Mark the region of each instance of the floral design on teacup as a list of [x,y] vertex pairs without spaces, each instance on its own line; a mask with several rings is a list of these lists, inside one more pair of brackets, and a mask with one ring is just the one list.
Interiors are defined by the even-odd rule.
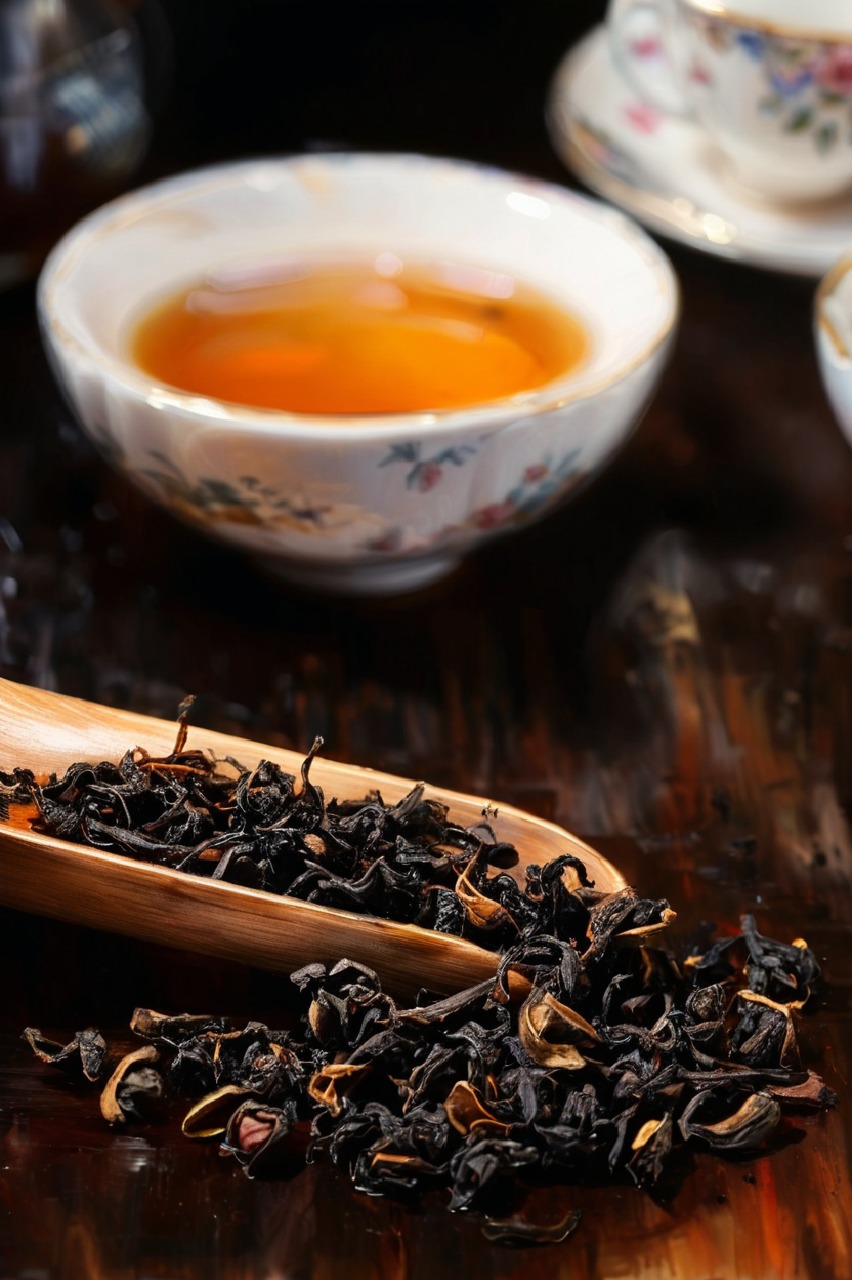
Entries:
[[[459,534],[475,537],[517,525],[556,504],[588,477],[588,470],[580,466],[582,448],[575,447],[556,461],[550,453],[524,466],[520,475],[502,497],[477,508],[462,519],[428,531],[391,525],[377,512],[352,504],[315,501],[308,492],[285,492],[250,474],[231,479],[186,474],[168,455],[157,449],[145,450],[152,465],[134,471],[134,476],[152,497],[188,521],[208,527],[217,525],[246,526],[269,530],[289,530],[291,534],[329,540],[344,535],[348,546],[380,557],[436,551],[458,540]],[[443,480],[447,466],[462,466],[479,451],[475,446],[454,446],[428,454],[418,442],[393,446],[378,465],[405,464],[408,469],[403,478],[405,488],[426,494]]]
[[[357,531],[349,542],[373,553],[392,555],[410,549],[411,534],[386,526],[380,515],[349,504],[314,503],[307,494],[286,494],[253,476],[243,476],[232,482],[202,476],[190,480],[172,460],[157,449],[147,451],[155,465],[139,472],[152,495],[191,521],[207,525],[223,523],[287,529],[314,536],[329,537],[349,529]],[[463,521],[446,525],[417,539],[417,551],[435,550],[461,533],[484,533],[508,527],[560,500],[586,477],[587,472],[578,465],[582,450],[574,447],[556,463],[550,454],[527,466],[502,498],[473,510]],[[424,457],[420,444],[394,446],[378,466],[407,463],[406,488],[426,493],[440,482],[446,464],[460,466],[478,451],[472,446],[456,446]]]
[[656,36],[645,35],[631,41],[629,47],[631,56],[642,61],[656,61],[667,64],[668,63],[662,43]]
[[762,75],[764,88],[756,107],[763,116],[777,119],[781,132],[792,134],[811,134],[817,151],[827,152],[839,145],[852,145],[852,44],[796,38],[732,26],[722,21],[696,14],[691,18],[695,30],[711,55],[709,59],[697,57],[690,68],[689,77],[693,84],[711,86],[716,82],[712,67],[712,55],[731,55],[743,57],[753,63]]
[[388,454],[379,464],[380,469],[399,462],[409,467],[405,481],[406,487],[421,492],[427,492],[440,482],[448,465],[459,467],[464,465],[466,461],[477,453],[477,447],[470,445],[462,445],[445,448],[434,454],[424,457],[420,442],[393,444]]
[[[520,477],[501,499],[475,509],[463,522],[446,525],[429,538],[418,543],[418,550],[434,550],[440,548],[444,543],[456,541],[460,533],[478,534],[508,528],[517,523],[525,523],[528,517],[563,498],[587,478],[588,471],[578,465],[583,449],[573,448],[555,464],[551,455],[546,455],[540,462],[526,465]],[[394,528],[369,541],[365,546],[373,552],[390,555],[409,549],[402,529]],[[385,460],[403,461],[402,457]]]
[[[518,481],[501,501],[473,513],[470,518],[474,526],[480,528],[492,527],[503,518],[501,513],[531,512],[565,490],[566,482],[573,480],[578,473],[577,463],[581,450],[575,447],[555,465],[550,454],[537,463],[527,465]],[[406,487],[425,493],[441,483],[446,465],[463,466],[478,450],[473,446],[453,446],[424,457],[420,442],[393,445],[389,453],[378,465],[382,467],[402,462],[410,467],[405,480]]]
[[525,517],[542,509],[564,495],[584,478],[585,473],[578,464],[582,449],[574,448],[557,463],[548,455],[539,463],[527,465],[516,483],[500,501],[474,511],[465,525],[478,530],[492,529],[521,517]]
[[286,525],[310,532],[321,532],[332,516],[333,508],[326,504],[314,504],[301,495],[284,494],[253,476],[244,476],[233,482],[207,476],[190,480],[169,457],[157,450],[148,450],[149,455],[157,465],[140,471],[149,488],[160,501],[175,508],[183,514],[201,522],[264,525]]

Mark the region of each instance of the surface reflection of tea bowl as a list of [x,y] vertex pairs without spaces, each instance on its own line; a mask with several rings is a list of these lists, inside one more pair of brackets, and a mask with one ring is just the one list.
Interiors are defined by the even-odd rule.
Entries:
[[836,264],[823,279],[817,291],[815,306],[815,339],[819,364],[824,386],[835,415],[849,443],[852,444],[852,257],[847,257]]
[[[622,214],[553,186],[464,163],[413,156],[319,155],[241,163],[183,175],[132,193],[83,220],[53,251],[39,283],[40,318],[53,365],[87,432],[108,458],[153,498],[198,527],[271,563],[289,578],[335,591],[384,592],[411,589],[439,577],[477,544],[542,517],[598,472],[635,425],[656,386],[676,324],[677,281],[663,252]],[[535,390],[469,407],[426,412],[326,415],[255,409],[173,389],[145,374],[129,355],[129,333],[158,300],[204,277],[211,268],[250,271],[253,265],[311,253],[385,255],[476,267],[542,289],[582,320],[590,350],[580,365]]]

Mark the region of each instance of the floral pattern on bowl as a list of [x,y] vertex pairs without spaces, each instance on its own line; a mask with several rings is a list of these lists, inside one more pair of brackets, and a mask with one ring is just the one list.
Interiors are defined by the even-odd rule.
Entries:
[[[381,523],[366,510],[312,499],[310,495],[287,493],[252,476],[240,476],[234,483],[205,475],[190,480],[172,460],[158,451],[150,450],[153,465],[140,471],[153,497],[194,523],[263,526],[272,529],[286,527],[319,537],[337,535],[350,526],[364,527]],[[421,545],[421,550],[435,549],[464,532],[493,532],[539,513],[562,498],[580,483],[586,474],[579,464],[582,450],[574,447],[555,464],[548,454],[542,460],[525,466],[516,483],[498,500],[475,509],[465,520],[438,527]],[[440,482],[445,464],[461,465],[477,452],[473,446],[453,446],[423,459],[420,444],[396,445],[378,466],[403,462],[409,469],[405,477],[405,486],[425,495]],[[364,534],[352,543],[379,555],[397,553],[404,541],[400,526],[385,528],[380,534]]]
[[234,482],[204,475],[191,481],[170,458],[155,449],[148,453],[155,465],[144,469],[139,473],[153,489],[156,499],[179,510],[182,514],[201,522],[225,522],[260,525],[288,524],[308,532],[321,530],[332,509],[327,505],[313,505],[308,501],[265,484],[255,476],[240,476]]
[[188,522],[229,538],[252,540],[253,533],[278,540],[295,535],[299,541],[308,536],[318,544],[343,538],[353,550],[371,551],[388,536],[386,522],[377,514],[357,505],[314,498],[300,490],[285,491],[282,487],[266,483],[251,475],[235,477],[231,482],[204,474],[190,479],[171,458],[153,449],[149,454],[154,465],[133,473],[138,483],[141,479],[150,496]]
[[[506,531],[518,523],[525,523],[560,502],[589,475],[579,464],[582,449],[573,448],[556,465],[548,455],[542,461],[525,466],[517,481],[499,500],[477,508],[462,522],[447,525],[435,531],[428,548],[436,551],[448,541],[456,541],[460,535],[475,536],[479,534]],[[404,539],[401,528],[396,528],[365,544],[369,549],[380,554],[395,554],[402,548]]]
[[427,492],[439,484],[444,475],[445,468],[450,465],[458,467],[476,455],[477,446],[468,444],[446,447],[436,452],[426,451],[421,442],[406,442],[394,444],[387,455],[379,464],[380,468],[402,463],[407,469],[405,480],[406,487],[423,493]]

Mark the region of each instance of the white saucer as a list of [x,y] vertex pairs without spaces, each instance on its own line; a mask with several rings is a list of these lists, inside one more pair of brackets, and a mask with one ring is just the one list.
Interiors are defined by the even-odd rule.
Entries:
[[852,197],[793,210],[762,205],[728,182],[721,164],[694,123],[662,114],[642,101],[625,82],[613,64],[606,29],[601,25],[569,52],[560,65],[553,80],[548,105],[548,122],[553,144],[564,161],[588,187],[632,213],[652,230],[714,255],[792,274],[820,277],[852,244]]

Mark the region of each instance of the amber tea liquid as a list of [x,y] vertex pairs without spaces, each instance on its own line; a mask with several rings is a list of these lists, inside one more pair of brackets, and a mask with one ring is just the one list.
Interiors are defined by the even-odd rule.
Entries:
[[156,306],[137,326],[131,337],[131,354],[136,364],[158,381],[195,394],[250,406],[311,414],[374,414],[449,409],[492,401],[540,387],[581,364],[589,351],[589,336],[581,321],[544,293],[505,274],[452,263],[404,264],[394,254],[384,253],[369,261],[290,260],[284,263],[224,269]]

